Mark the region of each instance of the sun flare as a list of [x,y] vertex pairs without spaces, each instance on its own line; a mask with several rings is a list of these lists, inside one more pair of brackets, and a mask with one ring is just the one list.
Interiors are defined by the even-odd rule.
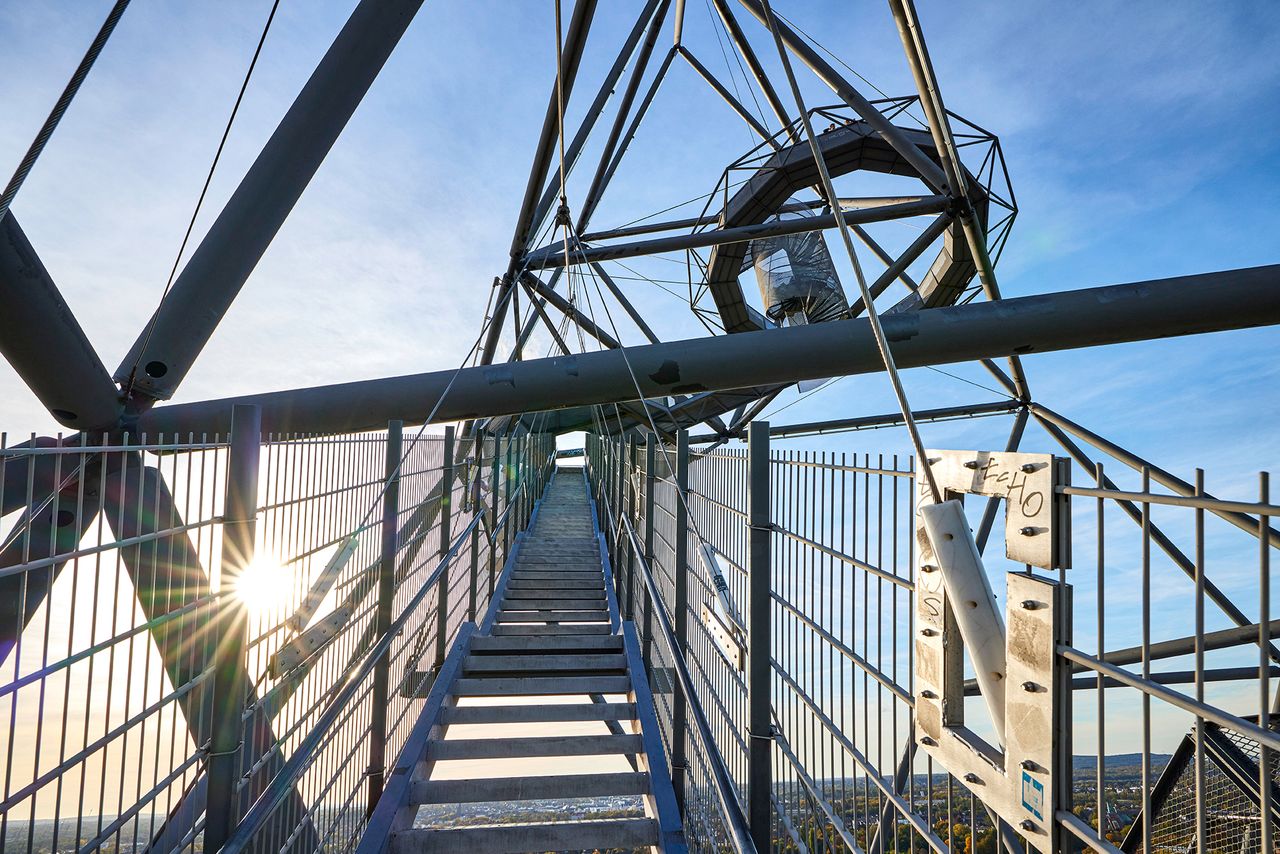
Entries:
[[254,559],[245,569],[236,583],[236,594],[253,615],[263,615],[287,604],[292,590],[291,579],[291,571],[277,560],[269,556],[263,556]]

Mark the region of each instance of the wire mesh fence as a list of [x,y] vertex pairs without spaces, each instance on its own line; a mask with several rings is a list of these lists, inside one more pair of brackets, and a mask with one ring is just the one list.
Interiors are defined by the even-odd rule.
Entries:
[[[0,550],[0,734],[6,752],[0,775],[0,845],[5,850],[203,850],[211,821],[234,833],[230,847],[285,851],[346,850],[358,840],[384,765],[396,759],[438,664],[461,625],[485,610],[515,532],[523,527],[553,463],[554,443],[546,436],[475,440],[431,433],[404,440],[395,424],[390,431],[344,436],[258,436],[253,443],[252,513],[247,523],[226,518],[236,470],[231,436],[0,440],[6,538]],[[210,797],[220,753],[230,753],[230,796]],[[231,532],[248,525],[250,546],[236,550]],[[218,736],[230,732],[234,750],[218,751]]]
[[[620,437],[588,437],[588,465],[610,543],[624,616],[637,621],[651,671],[667,753],[685,810],[686,830],[694,850],[730,850],[723,809],[708,809],[717,765],[724,768],[739,808],[752,809],[752,784],[768,786],[770,850],[891,852],[1030,850],[1023,828],[992,813],[982,781],[953,775],[920,746],[915,728],[916,488],[913,458],[773,450],[767,456],[768,523],[752,522],[751,495],[761,487],[747,450],[690,451],[685,441],[651,447]],[[1276,776],[1275,622],[1271,618],[1270,553],[1277,543],[1266,475],[1261,476],[1257,500],[1230,501],[1207,495],[1200,472],[1192,483],[1126,458],[1125,475],[1105,473],[1068,441],[1078,476],[1054,488],[1075,501],[1069,535],[1073,569],[1044,571],[1006,560],[1000,536],[993,536],[984,561],[999,599],[1003,570],[1071,585],[1072,601],[1053,665],[1068,684],[1063,728],[1053,737],[1062,787],[1053,825],[1052,850],[1201,852],[1272,851],[1280,783]],[[753,561],[768,577],[769,681],[751,681],[750,617]],[[752,697],[768,696],[770,761],[764,773],[753,760]],[[965,660],[965,721],[982,739],[993,739],[970,661]],[[972,529],[1001,531],[1002,506],[975,501],[966,507]],[[672,677],[671,644],[681,646],[696,697],[685,704]],[[705,743],[688,718],[695,704],[709,723]],[[653,612],[667,614],[674,637],[665,644]],[[753,536],[766,528],[765,558],[752,550]],[[644,574],[652,574],[655,598],[646,594]]]

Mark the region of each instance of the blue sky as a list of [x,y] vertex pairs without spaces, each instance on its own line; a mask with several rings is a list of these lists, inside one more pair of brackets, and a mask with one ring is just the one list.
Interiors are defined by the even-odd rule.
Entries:
[[[1008,297],[1276,262],[1280,188],[1280,6],[1269,3],[919,3],[947,106],[999,135],[1021,211],[998,273]],[[186,400],[455,367],[476,335],[493,276],[504,272],[511,233],[554,72],[554,33],[549,3],[517,2],[428,2],[186,381],[177,399]],[[134,3],[13,208],[110,371],[119,362],[154,307],[270,3],[265,0],[212,4]],[[1276,330],[1257,330],[1032,357],[1026,365],[1035,398],[1188,478],[1195,464],[1207,468],[1209,487],[1226,497],[1253,498],[1252,472],[1277,468],[1274,424],[1280,415]],[[690,69],[677,62],[595,219],[595,228],[633,220],[713,189],[721,170],[756,142]],[[111,4],[100,2],[0,5],[0,175],[15,165]],[[206,228],[341,25],[353,3],[284,0],[196,231]],[[883,4],[777,2],[777,8],[887,94],[914,90],[888,10]],[[847,379],[772,416],[774,424],[891,411],[894,406],[883,376]],[[573,126],[641,4],[602,2],[569,114]],[[907,393],[918,408],[993,399],[981,369],[956,365],[957,380],[926,369],[906,373]],[[643,282],[618,279],[665,338],[702,334],[681,300]],[[0,364],[0,429],[19,435],[54,427],[8,366]],[[707,66],[737,88],[704,0],[689,0],[684,40]],[[928,446],[992,448],[1004,444],[1009,418],[923,427]],[[900,430],[796,441],[796,447],[901,452],[908,446]],[[739,16],[769,68],[778,68],[769,42],[745,12]],[[570,186],[571,204],[579,200],[595,163],[590,147]],[[890,248],[904,247],[916,231],[902,223],[875,233]],[[816,79],[799,71],[810,106],[836,100]],[[840,185],[851,193],[906,185],[858,177]],[[642,271],[679,278],[684,265],[653,260]],[[1032,427],[1023,448],[1054,451],[1047,436]],[[832,243],[848,291],[854,281]]]
[[[1021,211],[999,273],[1005,294],[1016,295],[1275,262],[1279,63],[1270,49],[1280,32],[1280,10],[1269,4],[985,4],[962,8],[924,2],[920,11],[949,107],[1000,135]],[[554,29],[542,4],[507,2],[448,4],[429,1],[178,394],[187,399],[451,367],[474,338],[494,274],[500,273],[554,68]],[[114,368],[155,304],[269,4],[259,1],[216,4],[137,4],[128,14],[13,208],[110,370]],[[1203,463],[1215,473],[1273,467],[1267,428],[1278,413],[1272,330],[1035,357],[1027,365],[1037,398],[1170,465]],[[711,189],[721,169],[755,141],[689,68],[676,62],[593,224],[598,227],[631,220]],[[10,4],[0,11],[0,93],[7,119],[0,131],[0,163],[15,163],[110,4]],[[196,231],[199,237],[343,21],[351,3],[286,3],[280,11]],[[779,9],[886,94],[912,91],[890,15],[881,5],[779,4]],[[774,423],[892,410],[882,377],[852,378],[773,417]],[[573,125],[631,21],[632,4],[610,3],[599,13],[569,117]],[[678,300],[639,282],[620,280],[666,338],[701,334]],[[684,42],[728,84],[738,88],[704,2],[689,5]],[[52,426],[34,398],[2,366],[0,427],[19,433]],[[912,371],[907,386],[916,405],[957,403],[986,393],[929,371]],[[993,442],[1005,418],[972,425],[927,427],[928,443]],[[902,437],[882,431],[849,447],[904,447]],[[834,101],[818,81],[801,71],[809,105]],[[771,69],[777,58],[745,11],[743,21]],[[908,226],[888,226],[878,237],[892,248],[913,236]],[[590,150],[574,176],[579,195],[595,164]],[[981,370],[956,369],[964,377],[989,386]],[[873,178],[846,189],[876,191]]]

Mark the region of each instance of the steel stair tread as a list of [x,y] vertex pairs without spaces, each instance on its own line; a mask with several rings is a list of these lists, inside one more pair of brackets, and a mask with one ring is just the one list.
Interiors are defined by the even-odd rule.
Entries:
[[575,851],[621,847],[643,847],[658,842],[658,823],[651,818],[627,818],[534,824],[519,824],[440,829],[410,829],[391,834],[390,846],[391,854],[422,854],[426,852],[438,852],[483,851],[492,854],[518,854],[522,852]]
[[647,772],[606,773],[510,777],[434,781],[426,780],[415,782],[411,790],[410,803],[416,804],[463,803],[550,799],[584,799],[625,795],[643,795],[649,792],[649,776]]
[[633,703],[581,703],[569,704],[555,703],[511,706],[453,706],[442,710],[441,722],[451,725],[458,724],[531,723],[592,721],[630,721],[635,719],[636,710]]

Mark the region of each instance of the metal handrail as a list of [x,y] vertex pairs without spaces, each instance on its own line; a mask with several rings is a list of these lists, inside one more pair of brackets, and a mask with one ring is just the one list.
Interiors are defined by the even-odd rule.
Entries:
[[[222,848],[223,854],[238,854],[250,844],[255,834],[290,795],[298,778],[309,768],[316,755],[316,751],[382,657],[389,652],[392,642],[404,629],[411,615],[440,580],[484,515],[486,510],[482,509],[475,513],[466,527],[456,536],[447,552],[386,633],[370,651],[358,669],[353,673],[317,719],[316,724],[284,764],[266,791],[251,807]],[[492,528],[494,534],[505,526],[514,504],[509,503]],[[529,478],[523,473],[512,495],[517,495],[526,488]],[[553,457],[549,456],[544,464],[552,463]],[[443,631],[443,626],[437,626],[437,631]]]
[[621,519],[642,574],[649,599],[655,604],[653,611],[657,617],[659,632],[669,653],[697,735],[711,768],[715,791],[724,817],[729,839],[736,854],[749,854],[757,850],[752,840],[749,826],[736,794],[732,778],[716,745],[709,723],[695,692],[693,681],[677,642],[674,629],[661,598],[650,567],[630,520],[625,514],[614,515],[607,496],[600,495],[610,526],[617,528],[616,519]]

